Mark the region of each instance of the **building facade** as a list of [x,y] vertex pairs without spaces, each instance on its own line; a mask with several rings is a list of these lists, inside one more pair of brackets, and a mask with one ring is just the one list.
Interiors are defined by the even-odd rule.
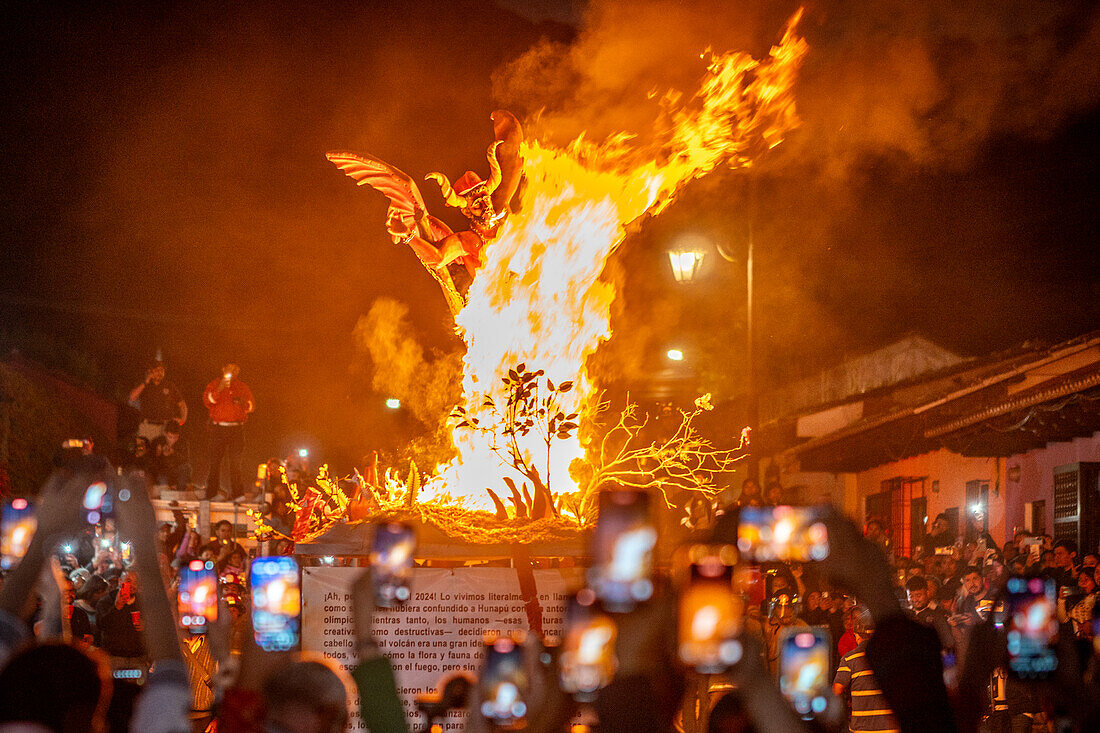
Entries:
[[[1085,551],[1096,551],[1100,534],[1100,335],[1099,331],[1051,347],[1028,345],[1003,353],[965,361],[929,348],[926,342],[909,340],[924,354],[907,357],[894,344],[882,356],[907,365],[929,364],[927,372],[912,369],[880,380],[869,390],[837,397],[830,402],[786,412],[777,409],[762,426],[771,464],[797,501],[831,501],[857,520],[878,519],[887,526],[895,553],[908,556],[923,537],[929,521],[942,512],[960,533],[970,520],[1003,545],[1018,529],[1076,540]],[[875,354],[860,357],[860,369],[874,371]],[[892,368],[884,362],[877,373],[889,375]],[[835,398],[837,391],[814,386]]]

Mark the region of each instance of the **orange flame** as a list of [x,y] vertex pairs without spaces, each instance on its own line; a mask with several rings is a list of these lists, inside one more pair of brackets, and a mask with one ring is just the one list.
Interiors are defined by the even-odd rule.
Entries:
[[[484,264],[475,277],[466,306],[455,319],[467,346],[463,380],[465,408],[472,417],[482,414],[486,395],[500,405],[508,400],[500,379],[519,362],[543,371],[556,383],[571,379],[577,386],[563,399],[563,411],[585,413],[593,390],[585,370],[585,360],[610,333],[610,307],[615,296],[614,287],[599,278],[609,256],[624,239],[626,225],[645,213],[663,210],[682,186],[724,163],[735,168],[749,167],[756,157],[779,144],[798,123],[792,91],[796,71],[809,47],[795,32],[802,10],[790,18],[781,41],[764,61],[739,52],[711,56],[698,92],[685,103],[679,93],[669,92],[661,101],[669,127],[660,131],[658,144],[642,147],[625,134],[596,145],[580,136],[563,150],[533,139],[521,146],[528,180],[521,214],[511,217],[497,240],[484,250]],[[443,467],[421,489],[421,500],[457,500],[469,507],[491,507],[485,486],[496,488],[508,470],[490,448],[488,437],[475,431],[459,430],[453,435],[460,457]],[[555,443],[549,480],[554,493],[572,493],[578,488],[569,476],[569,462],[584,455],[581,444],[575,439]],[[546,445],[533,432],[522,446],[538,466]]]

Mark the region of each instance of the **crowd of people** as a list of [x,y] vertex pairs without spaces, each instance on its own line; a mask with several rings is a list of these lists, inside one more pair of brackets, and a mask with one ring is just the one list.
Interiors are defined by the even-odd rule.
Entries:
[[[669,731],[689,725],[679,717],[687,689],[702,689],[697,709],[711,731],[1005,731],[1100,730],[1100,659],[1092,640],[1097,558],[1068,543],[1020,533],[998,548],[975,513],[957,538],[942,515],[903,557],[878,519],[859,527],[836,512],[823,514],[830,552],[814,561],[740,564],[737,584],[746,603],[738,641],[743,649],[717,677],[700,676],[681,661],[677,644],[677,588],[658,574],[652,599],[616,616],[615,674],[589,703],[586,722],[602,731]],[[409,731],[392,666],[376,642],[372,625],[374,599],[367,567],[352,588],[357,663],[349,672],[310,653],[262,651],[252,635],[247,582],[249,555],[234,537],[230,522],[217,523],[211,537],[201,537],[182,514],[158,526],[147,490],[149,477],[137,467],[117,468],[83,449],[68,447],[39,497],[38,526],[23,557],[0,584],[0,732],[129,730],[172,733],[208,729],[226,733],[327,733],[346,730],[357,709],[360,721],[374,733]],[[1058,586],[1061,631],[1054,645],[1058,670],[1043,683],[1004,674],[1009,651],[997,618],[1007,578],[1047,578]],[[778,683],[783,641],[792,629],[820,629],[830,642],[832,697],[820,708],[796,710]],[[568,731],[581,704],[561,689],[554,648],[530,636],[522,648],[526,731]],[[173,602],[180,569],[196,562],[217,569],[221,613],[202,637],[189,636]],[[747,484],[738,504],[720,513],[707,541],[716,546],[737,545],[738,512],[776,499]],[[112,488],[113,510],[90,522],[86,492],[99,481]],[[475,685],[464,726],[471,731],[495,729],[480,713]]]

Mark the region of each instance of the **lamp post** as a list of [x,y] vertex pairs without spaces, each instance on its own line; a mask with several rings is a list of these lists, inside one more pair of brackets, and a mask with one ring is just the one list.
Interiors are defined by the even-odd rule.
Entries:
[[[746,279],[746,332],[745,343],[746,389],[749,426],[755,431],[759,418],[754,357],[754,233],[750,215],[747,233],[747,250],[745,259]],[[690,283],[697,277],[706,249],[706,240],[697,234],[678,239],[668,253],[674,277],[677,283]],[[754,450],[747,465],[748,477],[759,480],[759,465]],[[719,255],[727,262],[736,263],[738,258],[724,250],[720,243],[714,246]],[[750,211],[753,211],[755,185],[750,192]]]

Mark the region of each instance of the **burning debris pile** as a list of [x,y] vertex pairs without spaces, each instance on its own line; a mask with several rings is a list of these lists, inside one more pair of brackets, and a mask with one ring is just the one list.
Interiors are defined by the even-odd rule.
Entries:
[[466,347],[462,365],[462,396],[447,425],[458,455],[423,478],[413,469],[404,480],[390,470],[384,482],[360,477],[351,496],[330,479],[321,489],[334,516],[355,518],[355,503],[364,502],[375,512],[419,510],[424,520],[453,525],[463,512],[483,509],[497,527],[505,520],[584,526],[595,514],[591,497],[600,481],[612,480],[660,491],[670,504],[674,490],[713,498],[715,475],[730,469],[743,450],[719,451],[698,435],[691,422],[709,404],[702,398],[670,439],[658,444],[637,444],[646,420],[630,405],[597,443],[586,428],[606,413],[586,371],[586,360],[609,335],[614,288],[601,277],[607,259],[624,238],[631,222],[661,212],[684,185],[722,165],[744,169],[798,125],[791,86],[808,45],[796,32],[801,11],[789,20],[779,43],[761,61],[741,52],[706,53],[707,69],[694,95],[670,91],[658,99],[659,119],[648,142],[624,133],[597,142],[580,136],[564,147],[524,136],[518,119],[503,110],[493,113],[495,140],[488,149],[489,178],[468,171],[452,185],[444,175],[433,173],[447,203],[468,218],[469,230],[454,232],[429,213],[414,179],[376,158],[352,153],[329,153],[330,160],[361,185],[370,185],[390,198],[387,229],[395,243],[408,244],[441,287]]

